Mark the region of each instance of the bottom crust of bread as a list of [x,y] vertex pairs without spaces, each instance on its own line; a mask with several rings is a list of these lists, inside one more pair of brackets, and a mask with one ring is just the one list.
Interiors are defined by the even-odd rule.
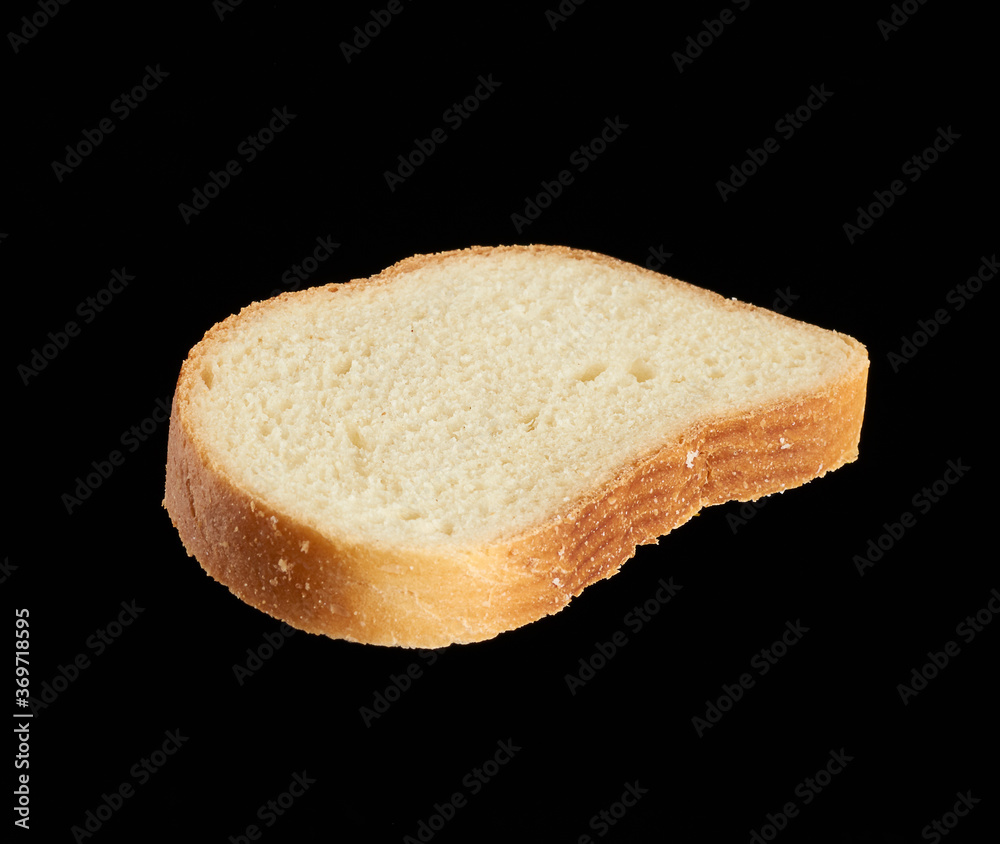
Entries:
[[272,509],[234,484],[210,460],[185,425],[181,399],[175,395],[170,427],[164,504],[189,555],[196,557],[206,571],[243,601],[301,630],[355,642],[387,646],[429,648],[486,640],[560,611],[589,585],[615,574],[642,544],[652,544],[705,507],[730,501],[748,501],[804,484],[857,458],[867,381],[867,365],[820,393],[704,424],[625,467],[609,482],[513,538],[485,547],[397,548],[350,541],[324,534]]

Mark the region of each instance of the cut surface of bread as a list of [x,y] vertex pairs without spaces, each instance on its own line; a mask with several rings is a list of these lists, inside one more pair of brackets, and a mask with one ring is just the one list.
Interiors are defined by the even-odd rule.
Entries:
[[864,347],[850,337],[790,319],[596,253],[553,246],[474,247],[407,259],[371,278],[303,290],[252,305],[210,329],[183,364],[171,411],[165,505],[189,554],[242,600],[301,629],[361,643],[429,648],[486,639],[556,612],[587,586],[616,572],[641,544],[652,543],[708,505],[756,498],[805,483],[857,458],[869,362]]

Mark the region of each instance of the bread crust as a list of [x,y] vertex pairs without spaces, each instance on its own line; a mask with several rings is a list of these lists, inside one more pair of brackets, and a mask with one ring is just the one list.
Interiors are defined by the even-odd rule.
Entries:
[[[517,534],[483,547],[397,547],[320,533],[241,488],[214,459],[191,422],[189,390],[201,369],[200,355],[206,344],[222,341],[235,322],[268,305],[257,302],[211,329],[183,364],[171,411],[164,504],[188,554],[197,558],[207,573],[245,602],[300,629],[350,641],[388,646],[431,648],[485,640],[561,610],[586,587],[617,572],[642,544],[651,544],[708,506],[732,500],[749,501],[805,483],[856,459],[865,404],[868,358],[864,346],[846,335],[839,335],[854,351],[852,368],[817,392],[794,396],[744,412],[701,421],[672,442],[664,443],[623,467],[608,481]],[[644,274],[675,284],[685,283],[597,253],[563,247],[529,246],[473,248],[407,258],[373,277],[284,296],[336,291],[340,294],[359,286],[388,284],[413,269],[463,253],[489,254],[497,250],[547,251]],[[685,284],[725,307],[748,308],[782,321],[786,317]]]

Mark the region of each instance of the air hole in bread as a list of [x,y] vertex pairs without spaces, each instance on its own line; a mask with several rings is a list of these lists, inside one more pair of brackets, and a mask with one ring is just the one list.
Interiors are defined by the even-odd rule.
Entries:
[[583,372],[576,376],[578,381],[585,382],[589,382],[594,380],[607,369],[607,364],[596,363],[588,366]]
[[354,446],[361,450],[365,450],[367,446],[357,426],[352,422],[345,423],[345,428],[348,438]]
[[638,383],[643,383],[653,378],[655,373],[651,366],[642,359],[637,358],[631,365],[629,369],[629,373],[634,376]]

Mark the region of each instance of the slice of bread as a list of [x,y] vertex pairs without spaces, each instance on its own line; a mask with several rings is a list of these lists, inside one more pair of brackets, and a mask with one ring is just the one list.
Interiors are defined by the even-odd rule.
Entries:
[[857,458],[869,360],[864,347],[850,337],[780,316],[603,255],[559,246],[482,247],[409,258],[369,279],[308,289],[251,305],[209,330],[183,363],[171,411],[165,505],[189,554],[242,600],[300,629],[363,643],[428,648],[484,640],[558,611],[587,586],[615,574],[640,544],[652,543],[708,505],[751,500],[802,484]]

